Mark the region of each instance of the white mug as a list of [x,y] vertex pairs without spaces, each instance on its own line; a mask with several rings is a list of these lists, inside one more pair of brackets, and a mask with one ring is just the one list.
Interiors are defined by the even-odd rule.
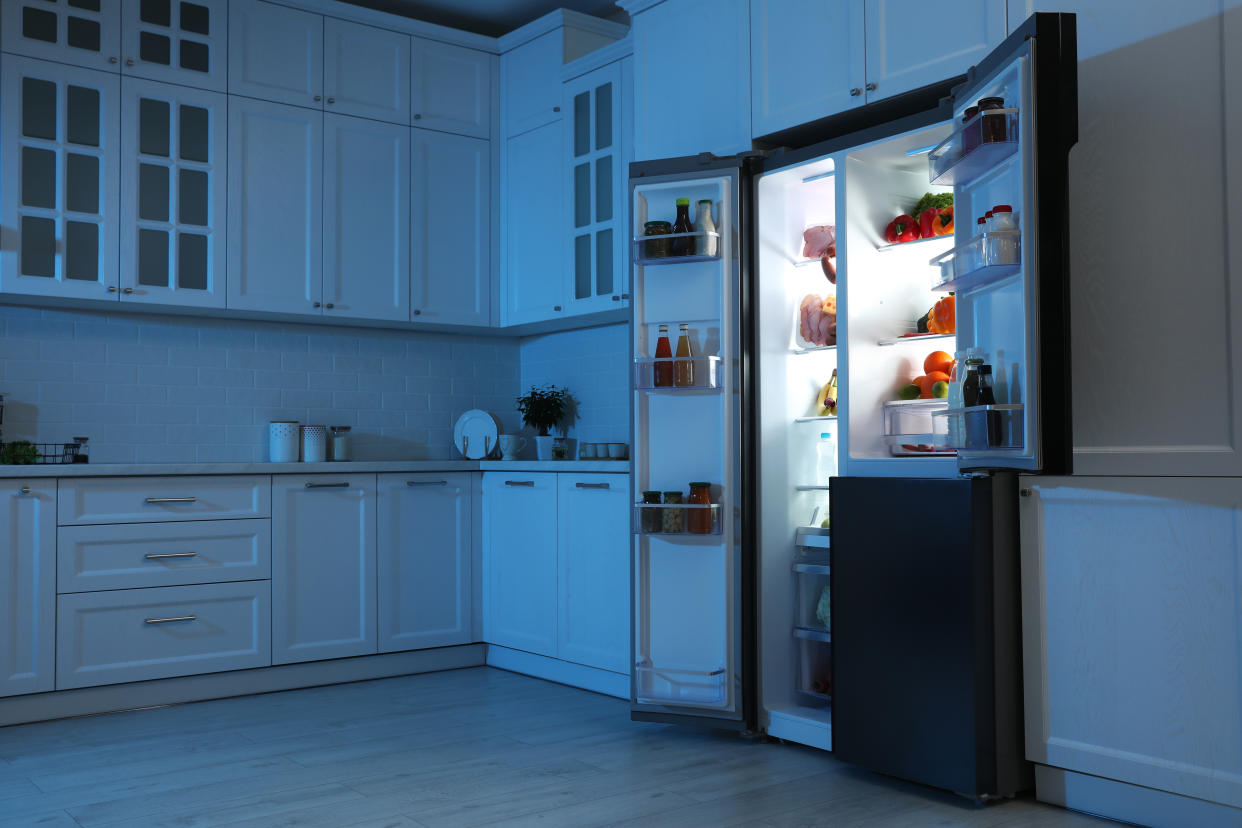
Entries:
[[504,460],[517,460],[517,454],[526,446],[527,439],[519,435],[507,434],[501,434],[498,438],[498,444]]
[[628,446],[624,443],[607,443],[607,450],[609,459],[626,459]]
[[579,459],[596,459],[597,455],[597,443],[584,442],[579,444]]

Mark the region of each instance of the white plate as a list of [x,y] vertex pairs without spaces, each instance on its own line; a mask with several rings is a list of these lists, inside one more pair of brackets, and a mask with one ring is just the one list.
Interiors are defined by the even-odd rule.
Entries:
[[499,433],[496,421],[488,412],[478,409],[472,409],[460,416],[454,427],[453,441],[459,452],[467,459],[483,459],[496,448]]

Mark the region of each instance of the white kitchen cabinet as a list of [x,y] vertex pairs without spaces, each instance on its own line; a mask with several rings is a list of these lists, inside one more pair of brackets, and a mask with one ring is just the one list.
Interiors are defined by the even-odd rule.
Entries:
[[120,7],[116,0],[92,4],[74,0],[5,0],[0,5],[0,48],[5,52],[107,71],[115,73],[120,71],[121,23]]
[[0,626],[6,631],[0,638],[0,697],[53,690],[55,673],[56,513],[56,482],[48,479],[6,479],[0,501]]
[[[631,12],[634,49],[634,160],[644,160],[709,152],[719,155],[731,155],[751,149],[750,110],[750,19],[748,2],[719,3],[708,8],[696,0],[666,0],[658,4],[625,2],[624,6],[644,5],[638,13]],[[809,34],[791,44],[791,49],[819,48]]]
[[227,256],[227,307],[234,309],[319,315],[322,302],[323,112],[230,95],[228,128],[229,138]]
[[272,661],[280,664],[377,653],[376,574],[376,477],[372,474],[284,475],[274,478],[272,488]]
[[564,83],[564,145],[568,167],[565,176],[569,243],[566,247],[564,302],[568,314],[581,314],[628,306],[628,216],[626,208],[628,169],[628,115],[623,106],[626,62],[615,61]]
[[496,58],[484,52],[456,45],[415,37],[413,41],[413,55],[411,76],[412,100],[412,118],[416,126],[485,139],[490,137],[492,104],[492,84],[493,68]]
[[327,111],[408,125],[410,121],[411,89],[411,38],[405,34],[328,17],[324,22],[323,103]]
[[1242,808],[1242,648],[1238,639],[1242,597],[1239,568],[1242,557],[1238,528],[1242,523],[1242,480],[1234,478],[1024,478],[1021,511],[1026,757],[1038,764]]
[[117,292],[120,141],[120,78],[114,74],[4,54],[0,59],[0,87],[5,105],[0,112],[0,179],[7,183],[0,194],[0,250],[0,292],[80,299],[110,299]]
[[184,84],[193,88],[226,92],[228,17],[228,0],[122,0],[122,74],[153,80]]
[[488,643],[555,658],[557,654],[557,569],[558,515],[556,474],[489,472],[483,474],[483,569],[484,639]]
[[[812,121],[865,103],[866,59],[863,0],[825,3],[821,0],[752,0],[750,6],[751,86],[751,134],[760,136]],[[798,41],[809,32],[814,32],[812,49]]]
[[558,657],[564,660],[619,673],[629,673],[630,643],[630,517],[631,503],[628,474],[558,474],[558,542],[557,546],[558,594]]
[[402,126],[325,112],[323,194],[324,199],[322,312],[325,316],[406,321],[410,314],[410,128]]
[[415,474],[379,474],[377,484],[378,514],[378,640],[380,653],[463,644],[472,642],[472,493],[470,472]]
[[500,60],[502,124],[504,137],[510,138],[561,119],[561,104],[559,72],[564,62],[563,32],[554,29],[502,54]]
[[320,15],[256,0],[232,3],[229,18],[228,75],[228,93],[293,105],[323,109],[324,18]]
[[501,287],[504,300],[501,317],[502,325],[512,325],[558,318],[564,315],[564,267],[565,213],[563,176],[565,168],[562,125],[554,121],[506,140],[502,171],[502,234]]
[[491,145],[482,139],[414,128],[413,137],[412,309],[413,321],[489,326],[491,309]]
[[225,303],[225,215],[226,197],[227,95],[128,77],[121,79],[122,133],[125,137],[121,175],[121,247],[123,259],[120,278],[120,299],[127,302],[222,308]]

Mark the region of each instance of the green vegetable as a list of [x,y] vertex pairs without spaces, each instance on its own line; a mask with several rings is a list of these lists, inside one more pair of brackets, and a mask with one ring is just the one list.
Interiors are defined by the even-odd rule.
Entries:
[[831,612],[830,588],[826,585],[822,590],[817,603],[816,612],[816,618],[822,627],[826,629],[830,628]]
[[0,464],[17,465],[29,465],[36,464],[38,457],[37,449],[31,441],[20,440],[5,444],[0,451]]
[[941,209],[953,206],[953,196],[952,192],[942,193],[936,193],[926,192],[919,200],[910,214],[916,217],[921,216],[924,211],[932,208]]

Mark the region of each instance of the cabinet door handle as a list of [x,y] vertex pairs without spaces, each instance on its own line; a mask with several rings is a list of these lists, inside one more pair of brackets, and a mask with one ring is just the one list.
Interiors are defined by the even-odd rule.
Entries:
[[862,94],[862,89],[855,87],[856,88],[851,88],[849,92],[850,96],[856,97]]
[[347,488],[351,485],[349,482],[329,483],[317,483],[307,482],[304,487],[308,489],[323,488]]
[[114,56],[110,56],[108,60],[109,64],[114,64],[118,63],[118,58]]
[[609,483],[591,483],[577,482],[575,487],[582,489],[601,489],[606,490],[610,488]]
[[407,480],[406,483],[407,487],[429,487],[448,486],[448,480],[426,481],[413,481]]
[[312,307],[319,308],[323,305],[319,302],[314,302]]
[[335,98],[333,97],[328,97],[327,99],[327,103],[332,104],[336,103],[335,102]]
[[552,111],[555,112],[559,112],[561,111],[561,107],[557,106],[554,106]]
[[327,309],[333,309],[334,307],[334,303],[327,303],[323,306]]
[[619,302],[621,299],[619,295],[613,295],[612,297],[612,301],[614,301]]
[[868,91],[876,91],[877,87],[877,82],[870,82],[865,85],[865,89]]
[[17,492],[22,495],[27,495],[31,494],[32,490],[29,486],[23,485]]
[[144,619],[144,624],[158,624],[175,622],[190,621],[196,620],[196,615],[187,615],[185,616],[181,616],[161,618],[148,618]]
[[131,294],[135,293],[135,289],[133,288],[127,287],[122,289],[122,293],[127,294]]
[[413,115],[413,119],[416,120],[420,120],[422,117],[422,115],[417,113]]
[[623,293],[622,295],[621,293],[621,299],[624,300],[629,300],[631,296],[627,293]]
[[144,500],[148,504],[181,503],[194,503],[198,499],[195,497],[149,497]]
[[322,96],[316,94],[313,98],[314,102],[318,102],[322,100]]
[[421,310],[419,309],[414,309],[413,311],[413,315],[418,316],[416,315],[421,315]]
[[554,311],[559,312],[562,310],[562,306],[558,305],[557,305],[555,306],[554,307]]
[[108,285],[107,290],[109,293],[113,293],[117,292],[117,288],[114,286],[109,286]]
[[504,485],[509,486],[534,487],[535,484],[533,480],[520,481],[506,480]]
[[150,560],[155,560],[179,558],[185,558],[196,557],[198,553],[191,551],[186,552],[158,553],[146,553],[143,558]]
[[135,61],[131,58],[127,58],[125,62],[126,66],[130,66],[131,67],[135,65]]

